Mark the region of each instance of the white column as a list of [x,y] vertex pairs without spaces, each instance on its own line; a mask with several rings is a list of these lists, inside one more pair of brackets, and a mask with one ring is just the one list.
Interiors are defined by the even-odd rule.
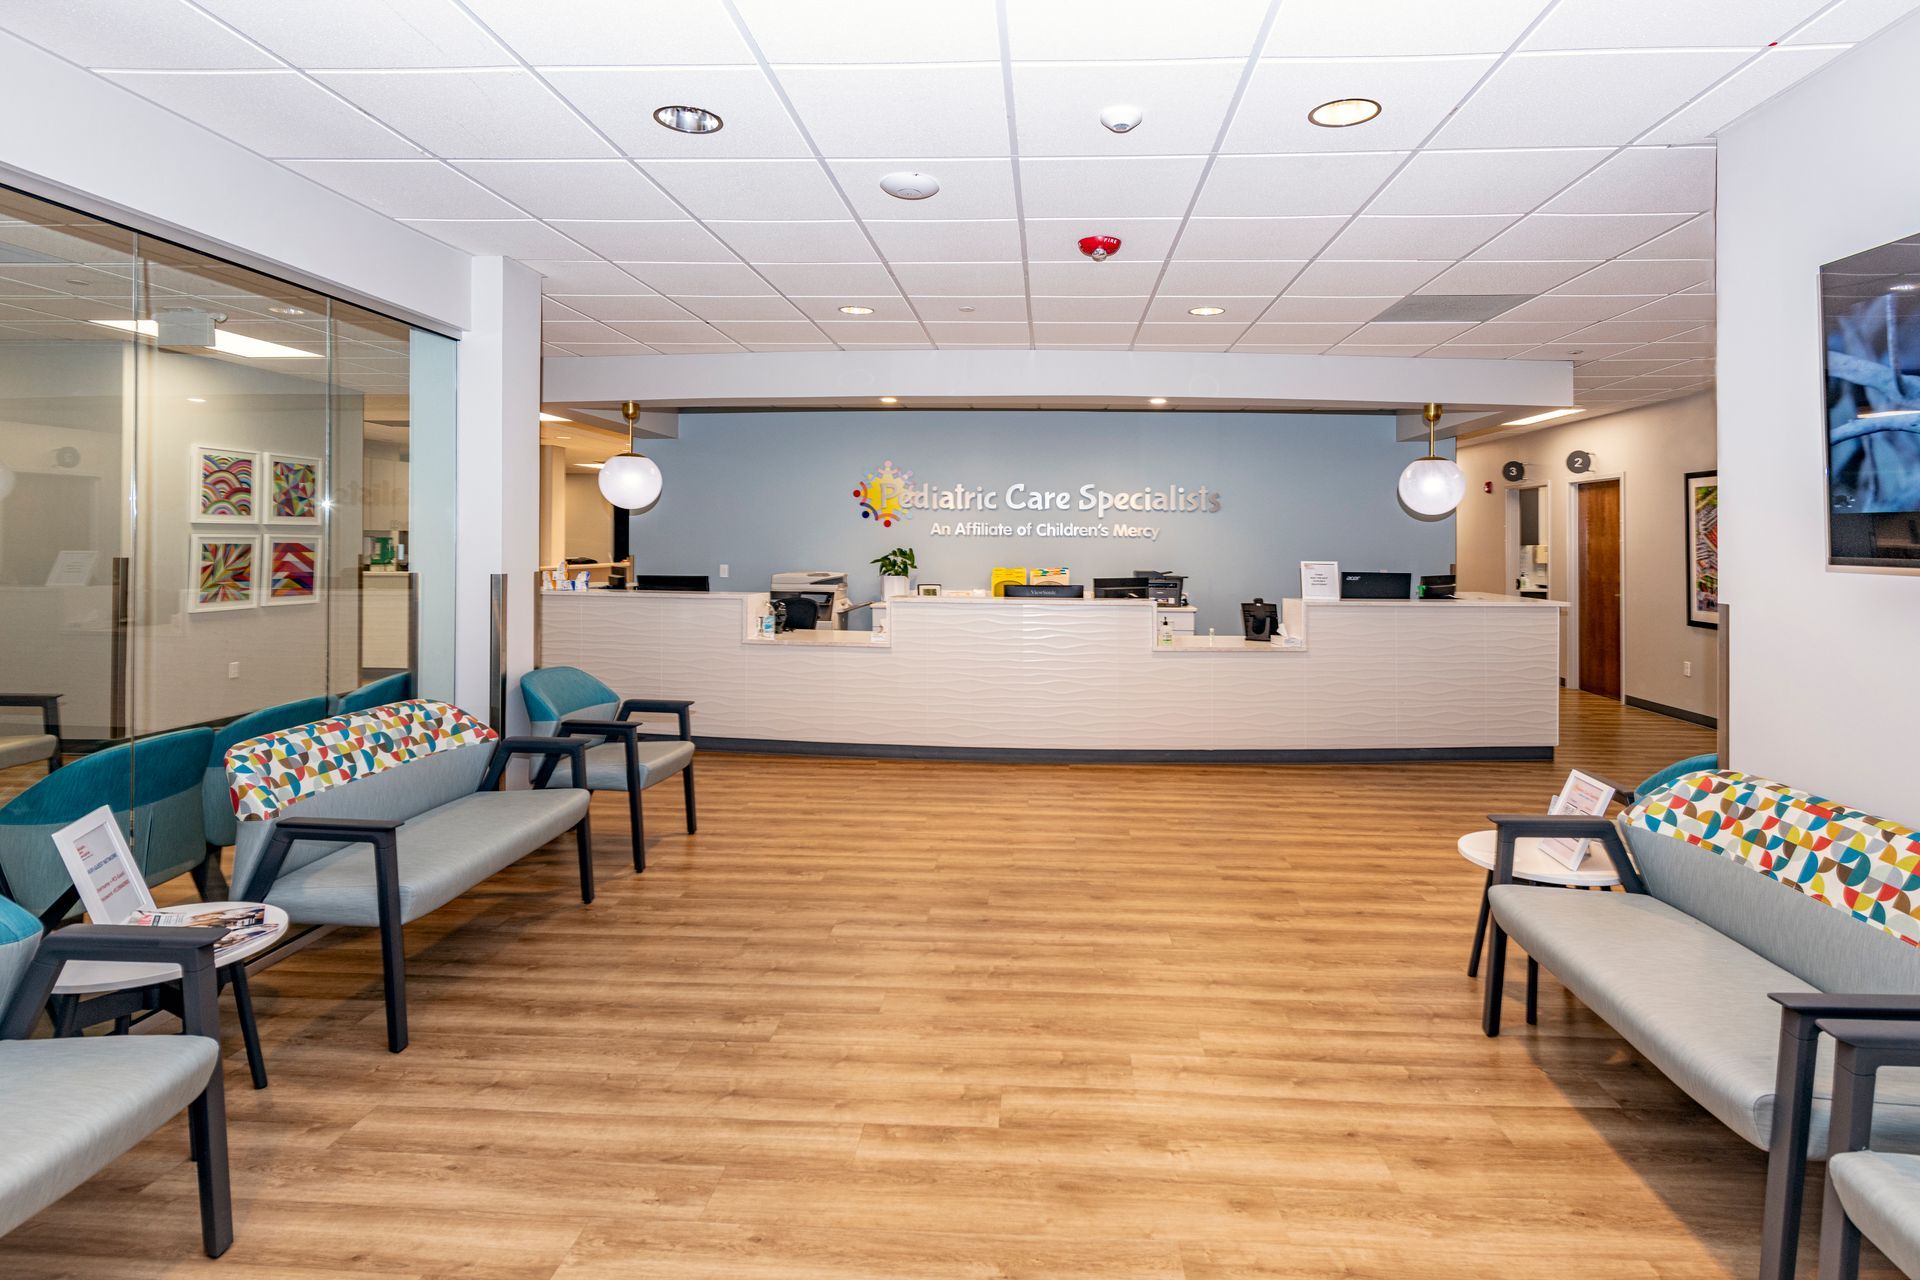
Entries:
[[508,574],[507,698],[507,732],[525,732],[527,720],[518,690],[518,678],[532,666],[534,589],[539,547],[540,278],[531,268],[497,257],[472,260],[471,326],[463,335],[459,351],[457,601],[456,702],[483,717],[490,706],[489,643],[491,574]]

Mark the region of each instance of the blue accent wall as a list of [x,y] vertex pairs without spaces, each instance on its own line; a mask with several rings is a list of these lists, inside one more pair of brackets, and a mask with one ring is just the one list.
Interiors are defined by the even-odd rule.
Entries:
[[[664,472],[664,493],[654,507],[633,517],[632,542],[638,573],[709,574],[714,591],[765,591],[777,570],[846,570],[855,601],[877,597],[880,579],[870,560],[899,544],[914,547],[920,564],[914,580],[952,587],[985,586],[993,566],[1065,565],[1077,583],[1153,567],[1186,574],[1200,633],[1238,634],[1241,601],[1299,596],[1299,561],[1335,560],[1345,569],[1447,573],[1455,557],[1454,519],[1426,523],[1407,514],[1395,497],[1397,475],[1425,446],[1395,440],[1393,416],[1242,413],[892,410],[681,414],[679,439],[642,443]],[[1016,482],[1041,490],[1127,490],[1206,487],[1222,496],[1218,513],[1129,512],[917,511],[890,529],[862,516],[853,490],[887,460],[918,482],[1004,490]],[[930,528],[962,521],[1158,525],[1159,540],[1058,537],[939,537]]]

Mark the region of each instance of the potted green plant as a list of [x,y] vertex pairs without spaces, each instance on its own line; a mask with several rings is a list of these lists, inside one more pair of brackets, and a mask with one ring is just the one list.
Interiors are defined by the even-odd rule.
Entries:
[[887,599],[908,593],[909,587],[909,575],[917,567],[914,550],[907,547],[898,547],[869,562],[879,567],[881,577],[882,598]]

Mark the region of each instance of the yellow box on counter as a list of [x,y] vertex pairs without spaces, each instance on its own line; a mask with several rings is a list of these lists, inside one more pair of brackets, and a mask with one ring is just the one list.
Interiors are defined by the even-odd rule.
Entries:
[[1004,588],[1008,585],[1025,585],[1028,581],[1028,569],[1024,567],[997,567],[992,570],[990,581],[990,592],[995,597],[1005,596]]

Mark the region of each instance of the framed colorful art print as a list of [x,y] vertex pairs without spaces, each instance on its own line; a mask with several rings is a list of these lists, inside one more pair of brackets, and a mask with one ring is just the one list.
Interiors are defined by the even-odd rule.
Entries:
[[264,572],[264,590],[260,601],[263,606],[274,606],[316,603],[319,599],[321,541],[317,536],[268,534],[265,539],[266,553]]
[[188,607],[190,612],[210,612],[255,608],[259,593],[260,539],[258,535],[232,535],[213,533],[196,533],[191,536],[190,575]]
[[321,519],[322,463],[315,457],[269,452],[264,457],[262,473],[264,480],[264,520],[271,525],[318,525]]
[[195,445],[191,457],[192,468],[190,518],[193,523],[258,523],[261,508],[260,455],[254,452],[215,446]]
[[1718,491],[1717,472],[1694,472],[1686,474],[1688,546],[1687,621],[1690,627],[1717,628],[1719,624],[1718,577]]

